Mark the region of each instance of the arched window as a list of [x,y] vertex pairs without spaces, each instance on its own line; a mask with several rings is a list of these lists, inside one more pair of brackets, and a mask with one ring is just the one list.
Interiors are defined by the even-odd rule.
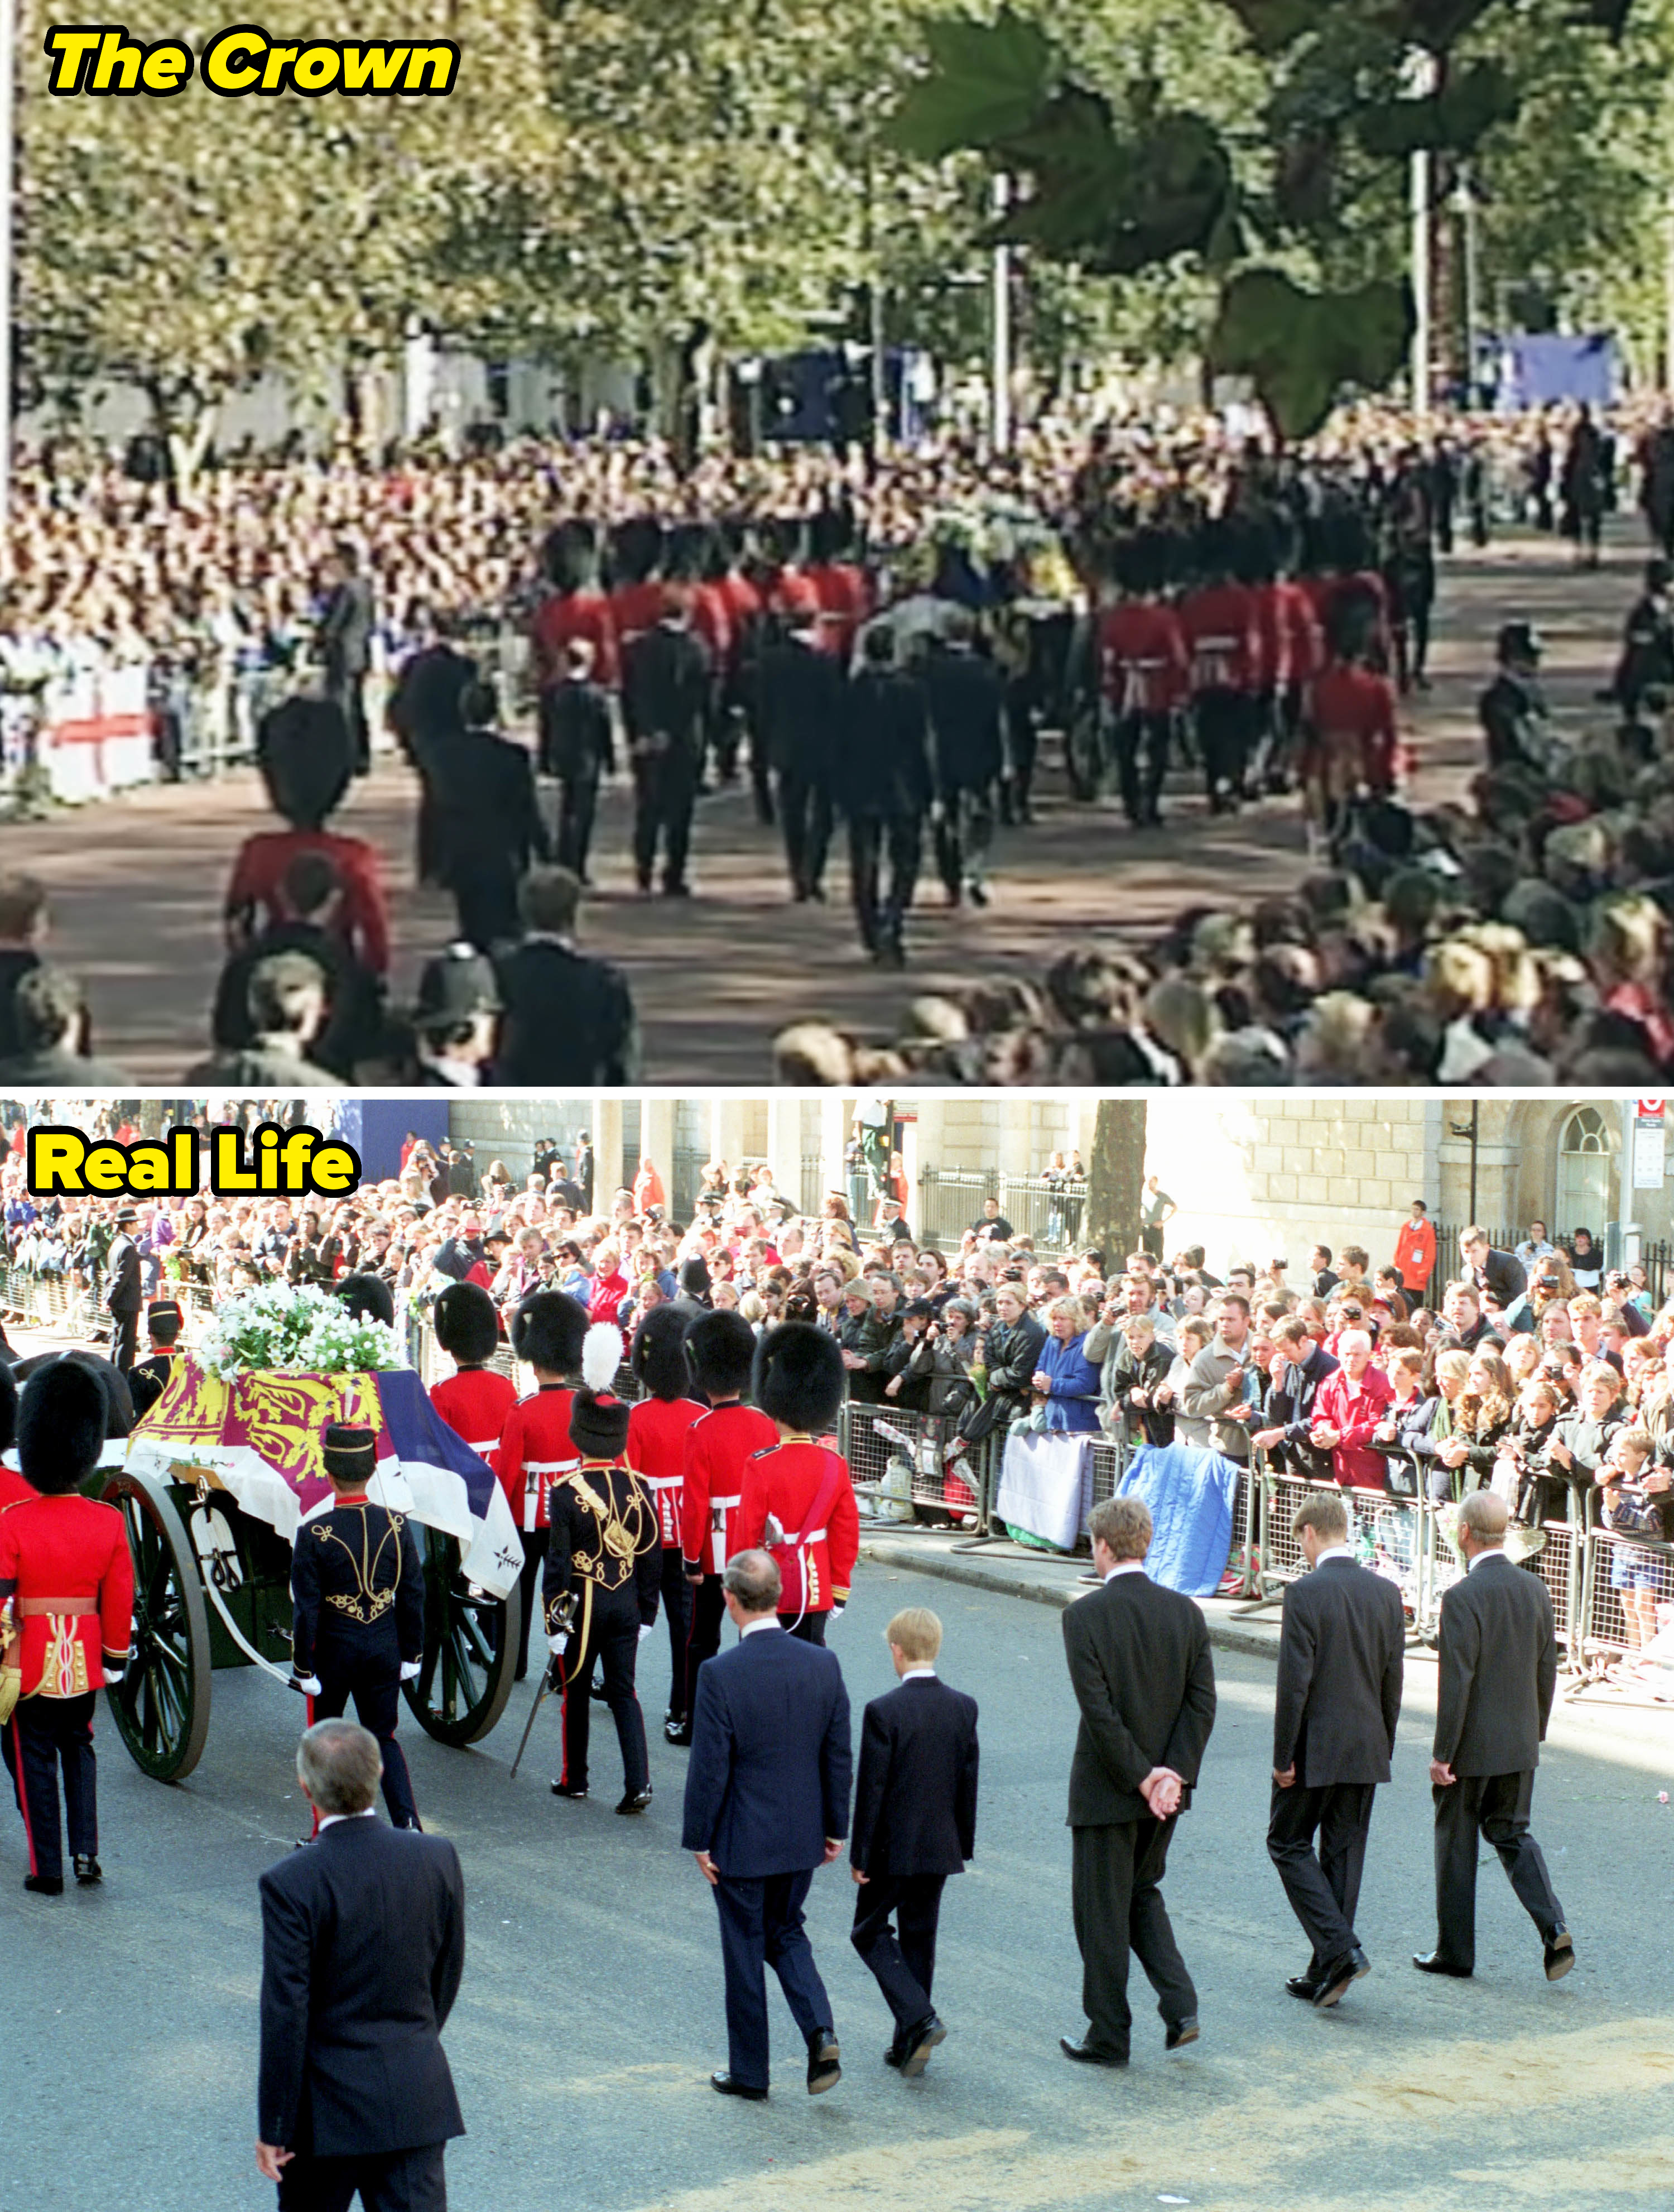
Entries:
[[1598,1108],[1585,1106],[1576,1109],[1564,1122],[1560,1140],[1556,1215],[1551,1228],[1557,1237],[1568,1240],[1579,1227],[1586,1227],[1601,1247],[1610,1208],[1613,1146],[1610,1126]]

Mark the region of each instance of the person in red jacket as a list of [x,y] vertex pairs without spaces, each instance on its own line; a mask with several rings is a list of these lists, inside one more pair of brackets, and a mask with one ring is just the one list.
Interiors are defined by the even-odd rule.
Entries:
[[1388,678],[1369,666],[1374,608],[1367,596],[1343,592],[1333,601],[1327,623],[1329,661],[1309,690],[1305,710],[1306,737],[1302,759],[1304,811],[1311,842],[1327,848],[1344,826],[1347,811],[1356,797],[1387,798],[1395,789],[1399,754],[1394,690]]
[[844,507],[825,508],[815,518],[810,529],[812,562],[805,574],[819,611],[816,635],[817,649],[837,655],[846,667],[851,660],[858,632],[870,615],[872,600],[865,571],[856,561],[852,512]]
[[438,1296],[432,1316],[438,1346],[455,1361],[455,1374],[433,1386],[428,1395],[440,1415],[481,1458],[493,1462],[506,1419],[518,1400],[512,1379],[489,1367],[500,1342],[499,1316],[488,1292],[473,1281],[453,1282]]
[[708,1400],[709,1408],[687,1431],[682,1470],[682,1516],[683,1570],[688,1589],[689,1628],[685,1662],[685,1724],[667,1731],[670,1742],[688,1747],[698,1669],[718,1652],[725,1609],[720,1577],[728,1560],[742,1547],[734,1539],[746,1465],[755,1455],[776,1445],[779,1432],[773,1422],[744,1400],[750,1382],[757,1338],[750,1326],[737,1312],[717,1309],[692,1321],[683,1348],[694,1385]]
[[35,1494],[0,1510],[0,1745],[22,1810],[30,1867],[23,1887],[36,1894],[60,1895],[64,1888],[58,1772],[64,1771],[64,1809],[76,1881],[84,1886],[100,1882],[93,1718],[97,1691],[122,1677],[132,1635],[133,1572],[125,1524],[117,1509],[82,1495],[80,1488],[98,1464],[106,1440],[108,1401],[99,1376],[78,1359],[53,1361],[29,1377],[18,1410],[18,1452],[21,1474]]
[[1427,1291],[1434,1271],[1436,1250],[1436,1231],[1429,1218],[1425,1200],[1414,1199],[1408,1218],[1403,1222],[1396,1239],[1393,1263],[1404,1291],[1421,1300]]
[[577,1370],[588,1325],[586,1310],[565,1292],[538,1291],[525,1297],[513,1316],[511,1340],[515,1357],[534,1368],[537,1389],[507,1412],[493,1464],[522,1536],[525,1556],[519,1581],[523,1596],[517,1680],[526,1674],[529,1630],[549,1534],[549,1496],[553,1483],[579,1462],[570,1434],[571,1381]]
[[779,1568],[782,1582],[779,1620],[792,1634],[823,1644],[828,1618],[846,1604],[858,1547],[858,1516],[849,1468],[839,1453],[815,1440],[836,1420],[847,1376],[836,1339],[810,1323],[790,1321],[771,1330],[757,1344],[752,1391],[761,1410],[774,1422],[779,1441],[747,1462],[734,1536],[737,1551],[767,1549]]
[[1341,1486],[1384,1493],[1387,1486],[1386,1455],[1371,1448],[1371,1439],[1393,1400],[1393,1388],[1385,1372],[1372,1366],[1373,1340],[1364,1329],[1344,1330],[1336,1344],[1340,1366],[1320,1383],[1313,1401],[1310,1442],[1316,1450],[1331,1452],[1335,1479]]
[[618,526],[611,540],[610,560],[613,580],[610,602],[619,658],[636,638],[657,629],[664,610],[664,587],[659,575],[664,550],[664,529],[654,518],[644,515],[628,519]]
[[1203,580],[1181,603],[1180,617],[1192,658],[1192,693],[1199,746],[1212,813],[1234,811],[1243,793],[1254,727],[1255,703],[1261,681],[1261,647],[1254,592],[1234,576],[1234,544],[1232,532],[1225,523],[1213,523],[1204,528],[1198,547]]
[[1113,745],[1124,810],[1134,827],[1160,824],[1160,798],[1168,766],[1174,722],[1191,696],[1191,662],[1179,613],[1161,597],[1164,581],[1164,546],[1160,533],[1146,530],[1117,550],[1116,580],[1122,596],[1098,617],[1097,649],[1100,685]]
[[531,654],[543,700],[562,682],[567,665],[567,647],[575,639],[585,639],[591,647],[591,672],[595,682],[613,690],[620,684],[620,668],[616,627],[610,602],[597,584],[597,534],[592,524],[580,520],[562,523],[549,535],[543,551],[543,564],[551,588],[535,610],[531,623]]
[[689,1376],[683,1346],[692,1316],[685,1308],[668,1304],[648,1312],[636,1330],[630,1352],[630,1366],[647,1393],[634,1405],[628,1422],[627,1462],[650,1490],[658,1510],[662,1547],[660,1593],[668,1628],[671,1668],[670,1698],[664,1717],[665,1734],[683,1741],[690,1710],[686,1702],[687,1594],[682,1563],[682,1486],[687,1437],[706,1408],[688,1393]]

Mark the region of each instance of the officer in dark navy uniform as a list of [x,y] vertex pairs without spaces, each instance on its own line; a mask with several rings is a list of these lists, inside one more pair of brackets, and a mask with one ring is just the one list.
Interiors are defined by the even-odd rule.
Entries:
[[147,1322],[151,1349],[149,1356],[128,1370],[127,1379],[136,1419],[157,1403],[173,1373],[181,1353],[179,1340],[185,1316],[179,1301],[170,1296],[153,1299],[147,1305]]
[[352,1695],[358,1719],[379,1741],[384,1760],[383,1789],[392,1823],[397,1829],[420,1827],[405,1759],[395,1738],[401,1683],[419,1674],[424,1641],[425,1595],[419,1551],[405,1516],[368,1500],[367,1486],[376,1470],[376,1436],[371,1429],[333,1423],[324,1431],[322,1458],[336,1496],[329,1507],[305,1516],[294,1540],[291,1578],[294,1608],[293,1668],[299,1684],[309,1695],[309,1722],[342,1717]]

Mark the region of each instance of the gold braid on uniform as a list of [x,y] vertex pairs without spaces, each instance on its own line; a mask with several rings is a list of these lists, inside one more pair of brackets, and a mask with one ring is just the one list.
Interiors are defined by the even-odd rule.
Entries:
[[[316,1540],[337,1544],[350,1559],[356,1575],[357,1589],[354,1593],[324,1593],[324,1601],[365,1626],[381,1618],[393,1605],[401,1578],[402,1562],[400,1540],[406,1516],[390,1511],[387,1529],[377,1550],[368,1560],[367,1550],[368,1537],[364,1508],[362,1513],[362,1535],[360,1557],[357,1562],[353,1547],[323,1521],[312,1524]],[[395,1553],[395,1577],[387,1589],[374,1589],[373,1581],[386,1546],[393,1541]]]
[[585,1578],[608,1591],[615,1591],[631,1578],[638,1553],[648,1548],[647,1528],[655,1528],[660,1541],[660,1525],[639,1477],[628,1469],[632,1494],[628,1512],[619,1511],[611,1498],[603,1496],[586,1479],[585,1470],[575,1471],[565,1478],[581,1504],[592,1514],[598,1529],[598,1549],[590,1555],[577,1548],[571,1553],[573,1567]]

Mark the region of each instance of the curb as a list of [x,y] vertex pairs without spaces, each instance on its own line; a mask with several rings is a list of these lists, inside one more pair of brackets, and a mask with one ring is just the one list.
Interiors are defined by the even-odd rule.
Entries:
[[[1079,1586],[1048,1583],[1026,1578],[1010,1569],[1010,1563],[986,1561],[979,1555],[928,1551],[916,1542],[862,1538],[860,1556],[876,1563],[1008,1596],[1021,1598],[1064,1610],[1083,1591]],[[1277,1621],[1269,1632],[1210,1617],[1208,1623],[1210,1646],[1236,1653],[1277,1660],[1279,1638]]]

